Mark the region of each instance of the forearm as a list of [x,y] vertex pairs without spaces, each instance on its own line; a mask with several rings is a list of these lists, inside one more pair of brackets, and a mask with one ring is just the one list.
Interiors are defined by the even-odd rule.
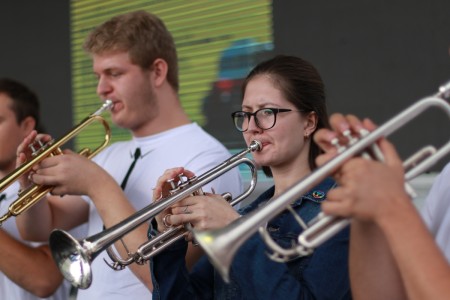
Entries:
[[23,239],[28,240],[45,242],[47,241],[51,231],[54,228],[52,222],[53,219],[51,209],[46,196],[40,200],[32,207],[17,217],[16,218],[16,223],[19,231]]
[[401,274],[409,299],[446,299],[450,293],[450,287],[447,282],[450,282],[450,270],[449,265],[445,258],[419,216],[414,206],[410,202],[398,211],[397,218],[387,218],[380,221],[380,227],[383,231],[389,244]]
[[[109,228],[121,222],[136,212],[134,208],[128,200],[121,189],[109,175],[102,182],[102,188],[93,190],[89,195],[93,201],[106,229]],[[119,256],[123,258],[127,258],[129,254],[127,249],[133,254],[143,243],[147,241],[148,222],[144,222],[144,223],[123,236],[114,244]],[[133,263],[133,264],[129,266],[132,271],[141,281],[147,287],[152,291],[152,285],[149,271],[147,265],[138,265]]]
[[373,299],[405,299],[406,297],[402,281],[395,261],[390,250],[385,237],[379,227],[372,223],[353,220],[351,226],[351,232],[349,257],[350,275],[352,294],[355,300],[360,299],[368,300]]
[[6,275],[9,279],[26,290],[40,297],[47,297],[52,294],[58,288],[62,281],[62,276],[52,258],[48,247],[44,246],[33,248],[26,245],[14,239],[1,229],[0,231],[0,251],[2,254],[2,258],[0,261],[0,271]]

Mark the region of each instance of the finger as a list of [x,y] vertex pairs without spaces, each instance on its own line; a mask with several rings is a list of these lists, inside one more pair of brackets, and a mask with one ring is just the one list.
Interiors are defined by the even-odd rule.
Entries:
[[48,142],[48,141],[52,140],[52,139],[51,135],[43,133],[38,133],[40,134],[37,134],[35,139],[38,140],[40,140],[44,142]]
[[365,118],[363,121],[363,125],[367,130],[372,131],[376,129],[377,127],[377,126],[373,121],[368,118]]
[[350,115],[352,114],[348,115],[347,114],[346,118],[350,126],[351,130],[359,136],[360,135],[360,131],[365,128],[364,127],[363,124],[359,118],[354,115]]
[[32,182],[38,185],[45,185],[54,186],[59,183],[57,179],[59,178],[51,175],[49,175],[40,173],[30,173],[29,178]]
[[184,206],[176,207],[172,208],[173,215],[174,214],[176,215],[181,214],[192,214],[193,212],[192,207],[188,205],[186,205]]
[[70,149],[65,149],[61,152],[66,155],[70,155],[74,154],[75,155],[79,155]]
[[322,154],[316,157],[316,163],[318,166],[322,166],[323,165],[327,162],[333,158],[337,156],[338,152],[336,148],[335,150],[331,150],[327,153]]
[[179,201],[178,201],[171,206],[172,208],[176,208],[188,206],[193,206],[197,204],[198,202],[202,201],[200,198],[204,196],[187,196],[187,197]]
[[379,142],[379,147],[382,152],[384,156],[385,162],[387,165],[397,167],[402,167],[403,164],[401,159],[398,154],[393,144],[391,143],[387,140],[383,138]]
[[[193,222],[195,218],[193,214],[193,213],[191,214],[172,214],[168,219],[169,223],[173,225],[171,226],[176,226],[188,223],[193,223]],[[167,222],[167,219],[166,220]]]
[[193,235],[193,233],[191,232],[187,232],[187,234],[185,236],[185,240],[189,242],[192,242],[194,240]]
[[349,128],[349,127],[348,123],[343,114],[339,113],[335,113],[331,115],[330,120],[330,125],[333,131],[335,131],[339,133],[341,133]]
[[28,149],[28,145],[32,143],[34,140],[37,134],[38,133],[34,130],[30,132],[19,145],[17,149],[17,155],[24,152]]
[[346,217],[350,217],[351,215],[351,211],[349,208],[349,206],[344,203],[338,202],[324,201],[322,204],[322,210],[325,214],[335,216]]
[[162,189],[160,187],[157,187],[153,188],[153,193],[152,197],[153,201],[157,201],[161,199],[162,197]]
[[332,141],[338,137],[337,133],[331,130],[324,128],[319,130],[318,130],[313,137],[313,138],[315,142],[323,151],[327,152],[337,148],[332,143]]
[[18,167],[24,163],[25,163],[27,159],[25,154],[23,153],[19,153],[19,154],[16,159],[16,167]]
[[58,155],[56,156],[51,156],[44,159],[37,164],[33,166],[32,170],[36,172],[37,172],[44,169],[51,168],[57,166],[62,158]]
[[175,179],[179,176],[177,175],[183,174],[184,168],[180,167],[176,167],[178,168],[174,168],[166,170],[163,175],[160,176],[157,181],[156,187],[162,188],[160,189],[163,190],[164,185],[166,185],[169,180],[177,180]]

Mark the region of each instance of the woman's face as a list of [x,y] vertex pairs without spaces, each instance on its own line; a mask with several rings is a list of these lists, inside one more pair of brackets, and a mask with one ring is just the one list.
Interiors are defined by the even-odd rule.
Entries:
[[271,167],[273,169],[288,166],[295,166],[299,163],[308,165],[309,139],[304,139],[305,132],[310,136],[315,127],[314,123],[312,127],[310,118],[303,116],[294,105],[286,99],[284,97],[280,90],[275,87],[268,75],[259,75],[250,80],[247,85],[245,91],[242,106],[242,110],[248,112],[254,112],[262,108],[271,108],[290,109],[293,111],[285,112],[281,112],[276,115],[276,123],[272,128],[265,130],[257,127],[253,116],[251,117],[247,131],[242,134],[248,146],[253,139],[259,140],[263,145],[263,151],[253,153],[254,160],[258,165]]

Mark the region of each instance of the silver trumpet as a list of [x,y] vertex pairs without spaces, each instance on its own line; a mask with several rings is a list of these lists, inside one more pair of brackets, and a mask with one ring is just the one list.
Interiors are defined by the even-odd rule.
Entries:
[[[247,190],[236,199],[230,202],[232,205],[248,196],[253,191],[256,186],[257,178],[257,172],[256,167],[251,159],[244,157],[250,152],[262,150],[262,144],[258,141],[252,141],[249,147],[201,175],[177,192],[149,205],[138,211],[119,223],[97,234],[79,241],[63,230],[54,230],[50,236],[49,243],[53,257],[63,275],[73,286],[85,289],[89,287],[92,281],[92,273],[90,265],[99,253],[111,246],[126,234],[145,222],[151,219],[171,206],[198,191],[201,187],[241,164],[246,164],[250,168],[252,175],[252,179]],[[163,241],[158,240],[155,247],[149,245],[145,243],[140,247],[141,253],[131,253],[127,259],[115,262],[112,266],[119,270],[133,262],[142,263],[151,256],[150,252],[154,251],[158,252],[165,247]],[[171,235],[163,233],[163,237],[168,239],[166,246],[171,243],[173,236],[180,235],[177,238],[184,236],[185,232],[181,230],[177,232],[170,231]]]
[[[435,107],[442,109],[450,118],[450,105],[444,99],[450,97],[450,81],[445,85],[441,86],[437,94],[420,100],[397,115],[372,132],[368,133],[349,145],[335,157],[286,190],[283,194],[252,212],[236,220],[224,228],[206,231],[194,231],[193,235],[198,244],[203,248],[213,265],[225,281],[229,282],[229,269],[236,252],[246,240],[259,230],[264,232],[264,225],[279,214],[285,209],[289,209],[291,203],[332,174],[350,158],[370,152],[378,139],[386,137],[412,120],[428,108]],[[330,216],[321,213],[307,225],[300,219],[300,223],[305,229],[298,239],[298,244],[292,249],[283,249],[270,239],[267,245],[274,250],[281,250],[280,257],[288,257],[292,258],[295,254],[299,257],[311,254],[314,248],[330,238],[350,223],[349,219]],[[438,150],[434,148],[428,154],[421,152],[416,156],[420,157],[420,162],[407,162],[409,170],[406,174],[406,180],[413,178],[427,170],[439,160],[450,152],[450,141]],[[426,153],[431,148],[425,148]]]

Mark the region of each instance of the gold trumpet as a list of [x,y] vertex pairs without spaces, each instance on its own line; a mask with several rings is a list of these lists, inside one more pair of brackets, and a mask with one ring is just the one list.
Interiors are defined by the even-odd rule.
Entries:
[[[177,202],[182,200],[196,192],[208,183],[241,164],[245,164],[250,168],[252,175],[252,179],[248,188],[237,199],[243,199],[249,195],[256,187],[257,177],[257,172],[256,167],[252,160],[246,157],[246,153],[262,150],[262,143],[258,141],[252,141],[249,147],[233,156],[191,181],[176,192],[169,196],[151,204],[136,212],[127,218],[111,227],[99,233],[79,241],[63,230],[54,230],[50,236],[49,243],[53,257],[63,275],[73,286],[85,289],[89,287],[92,281],[92,273],[90,264],[100,252],[108,248],[114,243],[119,240],[126,234],[145,222],[153,218],[157,215]],[[159,238],[155,244],[151,240],[145,243],[140,247],[138,252],[130,254],[128,259],[114,262],[112,266],[116,269],[120,269],[132,263],[142,263],[154,254],[166,247],[173,241],[181,237],[186,233],[185,230],[176,227],[169,231],[168,237],[163,233],[163,239]],[[236,204],[236,199],[229,203],[232,205]]]
[[[8,187],[24,174],[28,172],[37,164],[48,157],[62,154],[60,147],[81,131],[86,127],[95,121],[99,121],[103,126],[105,130],[105,135],[103,143],[95,149],[84,148],[78,153],[90,159],[107,146],[110,140],[111,134],[110,128],[107,122],[100,116],[103,112],[112,108],[113,104],[111,100],[106,100],[98,110],[88,116],[64,136],[57,140],[52,140],[43,145],[39,140],[39,149],[35,149],[34,144],[29,145],[33,152],[32,154],[33,158],[29,161],[23,164],[5,177],[0,182],[0,193]],[[47,186],[32,184],[31,186],[19,192],[18,197],[9,207],[8,212],[3,215],[0,219],[0,226],[4,221],[10,217],[18,215],[32,206],[51,190],[52,186]]]
[[[284,210],[290,208],[290,204],[303,194],[307,192],[329,176],[350,158],[358,155],[367,154],[378,139],[389,135],[406,124],[427,109],[434,107],[441,108],[450,118],[450,104],[443,99],[450,97],[450,82],[445,85],[441,86],[438,94],[420,100],[397,115],[379,127],[348,146],[335,157],[292,186],[277,198],[270,201],[265,205],[233,222],[221,229],[193,232],[194,238],[207,254],[210,261],[225,281],[229,282],[229,269],[236,252],[246,240],[259,230],[267,242],[267,234],[264,229],[264,225]],[[285,257],[290,259],[311,254],[315,248],[333,236],[350,223],[350,219],[331,216],[320,213],[317,218],[306,224],[301,219],[299,222],[305,230],[298,236],[298,244],[291,249],[284,249],[276,246],[272,240],[268,240],[268,246],[276,251],[280,250],[280,254],[277,258]],[[439,160],[446,156],[450,151],[450,141],[438,149],[424,148],[417,153],[417,161],[413,162],[413,167],[410,167],[410,162],[404,163],[409,169],[404,177],[407,181],[426,171]]]

